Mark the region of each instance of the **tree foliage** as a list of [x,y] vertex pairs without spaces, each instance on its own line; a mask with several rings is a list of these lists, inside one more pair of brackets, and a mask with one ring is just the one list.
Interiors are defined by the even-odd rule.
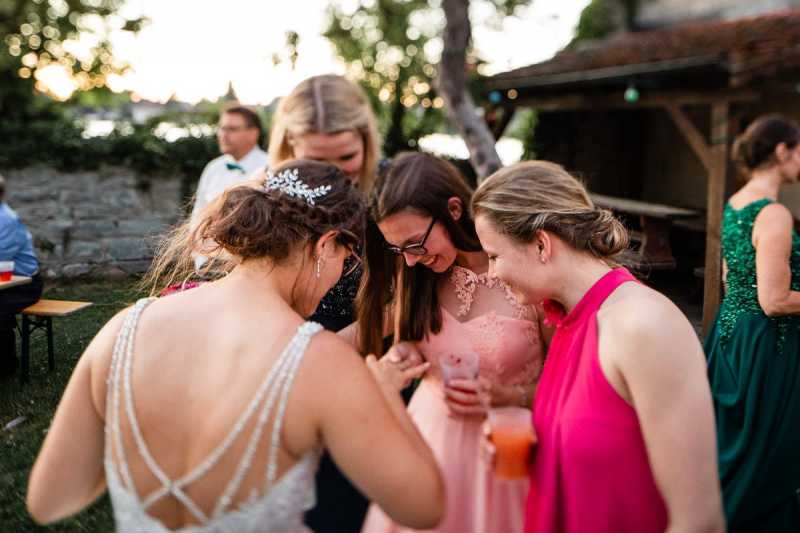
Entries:
[[[346,64],[349,76],[359,81],[371,98],[384,130],[386,154],[390,156],[398,151],[415,148],[418,138],[442,129],[445,116],[443,110],[444,101],[437,93],[435,86],[437,67],[442,50],[442,33],[445,23],[440,0],[361,0],[348,10],[339,2],[331,1],[328,10],[328,25],[324,34],[333,44],[337,53]],[[512,15],[522,6],[529,4],[532,0],[476,0],[492,6],[494,15],[481,23],[498,26],[505,16]],[[470,72],[473,73],[481,60],[469,51]]]
[[581,13],[574,37],[566,49],[574,49],[579,42],[601,39],[618,32],[630,31],[634,29],[637,14],[641,4],[649,0],[592,0]]
[[35,98],[34,89],[44,93],[48,88],[42,80],[44,72],[59,68],[74,81],[79,90],[88,90],[105,86],[109,75],[123,73],[128,68],[113,57],[108,38],[112,30],[138,31],[144,21],[140,18],[129,20],[118,14],[126,0],[0,0],[0,115],[7,119],[20,120],[53,112],[44,100]]

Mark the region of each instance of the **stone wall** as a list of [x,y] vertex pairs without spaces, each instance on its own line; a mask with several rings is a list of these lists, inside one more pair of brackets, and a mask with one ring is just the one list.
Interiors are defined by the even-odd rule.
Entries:
[[25,169],[2,171],[7,180],[6,202],[18,213],[33,235],[43,274],[47,277],[71,277],[90,275],[134,274],[144,272],[152,260],[154,247],[158,240],[181,216],[181,181],[179,177],[142,176],[123,168],[103,168],[98,171],[67,173],[44,167],[34,167]]
[[700,20],[732,20],[788,9],[800,7],[800,0],[650,0],[641,4],[637,18],[637,25],[644,27],[658,27]]

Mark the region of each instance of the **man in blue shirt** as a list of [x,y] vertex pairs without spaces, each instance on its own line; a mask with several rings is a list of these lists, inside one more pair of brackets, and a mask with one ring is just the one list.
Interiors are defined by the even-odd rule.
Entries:
[[18,365],[15,334],[16,314],[40,299],[43,287],[37,259],[35,254],[31,235],[18,216],[4,201],[6,186],[6,180],[0,174],[0,261],[14,261],[13,275],[32,277],[31,283],[0,290],[0,377],[13,374]]

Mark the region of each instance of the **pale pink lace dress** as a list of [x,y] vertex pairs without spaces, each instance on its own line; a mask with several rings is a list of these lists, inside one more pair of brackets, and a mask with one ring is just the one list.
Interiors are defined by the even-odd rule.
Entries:
[[[519,305],[505,285],[483,274],[478,275],[469,270],[454,265],[449,276],[450,283],[444,284],[439,293],[442,304],[443,326],[438,334],[429,336],[418,345],[432,366],[413,396],[408,408],[409,413],[436,456],[445,479],[447,500],[444,519],[435,531],[445,533],[520,533],[523,529],[528,480],[511,481],[496,479],[479,457],[480,428],[484,418],[450,415],[443,395],[441,373],[437,364],[439,356],[461,350],[472,350],[480,355],[480,376],[505,385],[531,384],[537,380],[541,371],[543,358],[540,336],[535,311],[531,308]],[[392,522],[376,505],[370,508],[362,533],[381,533],[410,531]]]

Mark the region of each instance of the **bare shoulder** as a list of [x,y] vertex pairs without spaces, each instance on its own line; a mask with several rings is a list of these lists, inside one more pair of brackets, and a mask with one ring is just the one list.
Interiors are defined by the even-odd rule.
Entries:
[[129,306],[116,313],[98,332],[85,351],[82,357],[90,360],[93,368],[97,365],[109,366],[114,345],[121,330],[124,322],[133,306]]
[[328,378],[350,368],[357,367],[364,367],[363,360],[353,347],[340,336],[330,331],[324,330],[313,336],[304,356],[306,366],[312,366],[315,370],[314,374],[321,377],[325,374]]
[[100,330],[84,352],[75,371],[79,372],[84,367],[90,373],[93,403],[98,413],[102,418],[105,411],[106,385],[111,365],[114,347],[124,322],[132,307],[127,307],[114,315]]
[[792,227],[794,218],[792,213],[785,205],[775,202],[767,205],[760,211],[755,220],[756,228],[760,227]]
[[[612,359],[640,358],[647,354],[658,354],[677,345],[693,344],[700,345],[696,332],[684,314],[674,303],[661,293],[640,283],[626,283],[618,288],[601,307],[598,313],[598,324],[602,335],[609,339],[613,348]],[[677,352],[681,350],[669,350]]]
[[315,420],[317,424],[322,424],[327,415],[340,409],[352,409],[351,403],[357,398],[361,399],[369,397],[369,390],[373,389],[377,395],[377,389],[374,380],[362,358],[351,345],[331,331],[322,331],[313,336],[307,348],[295,380],[296,398],[299,411]]

